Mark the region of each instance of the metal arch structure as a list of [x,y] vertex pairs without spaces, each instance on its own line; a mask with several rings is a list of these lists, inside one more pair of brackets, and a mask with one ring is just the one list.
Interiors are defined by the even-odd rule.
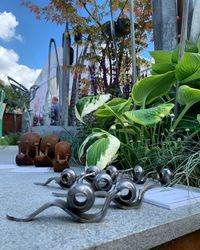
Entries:
[[[59,89],[59,110],[61,110],[62,105],[62,101],[60,97],[62,92],[61,79],[61,69],[58,56],[58,52],[56,43],[54,39],[52,38],[51,38],[49,43],[48,58],[48,73],[47,80],[48,86],[46,95],[45,99],[46,103],[48,103],[48,99],[50,92],[50,78],[51,60],[51,56],[52,44],[54,47],[56,58],[57,67],[56,74],[56,78],[57,86]],[[49,113],[49,112],[47,109],[45,113],[46,116],[45,120],[45,124],[48,125],[49,123],[48,119]],[[60,123],[60,115],[59,117],[59,125]]]

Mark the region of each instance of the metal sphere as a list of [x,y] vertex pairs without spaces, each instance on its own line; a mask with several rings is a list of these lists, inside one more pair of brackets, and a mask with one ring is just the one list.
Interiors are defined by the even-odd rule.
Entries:
[[[95,200],[95,196],[94,191],[89,184],[77,183],[77,184],[71,187],[68,192],[67,201],[69,208],[77,212],[85,212],[89,210],[93,205]],[[80,200],[83,199],[85,200]]]
[[113,181],[114,182],[117,178],[118,174],[118,170],[115,166],[111,165],[106,168],[106,173],[111,176],[111,177]]
[[90,166],[92,167],[88,167],[85,172],[85,174],[90,174],[94,173],[94,175],[88,176],[85,178],[85,180],[91,183],[94,181],[95,176],[99,173],[100,173],[100,169],[99,168],[95,166]]
[[75,172],[71,169],[65,169],[61,174],[61,182],[63,186],[68,188],[72,186],[74,183],[76,179],[76,177],[77,177]]
[[133,182],[129,179],[120,179],[117,183],[115,188],[117,189],[118,193],[115,199],[114,200],[116,204],[120,207],[121,206],[125,206],[129,207],[135,199],[137,194],[137,191],[135,186]]
[[162,185],[165,185],[170,183],[173,177],[173,175],[171,171],[167,168],[165,168],[161,170],[159,174],[159,180]]
[[134,174],[133,179],[133,181],[139,184],[141,184],[145,182],[146,180],[145,176],[145,172],[143,168],[139,165],[136,165],[133,170]]
[[102,173],[97,174],[94,180],[93,185],[95,190],[98,191],[108,191],[112,188],[113,182],[111,176],[107,174],[102,172]]

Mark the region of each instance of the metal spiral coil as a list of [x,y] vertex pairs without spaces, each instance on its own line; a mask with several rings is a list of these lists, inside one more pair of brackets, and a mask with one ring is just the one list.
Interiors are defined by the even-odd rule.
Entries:
[[94,189],[97,191],[108,191],[112,188],[113,184],[113,180],[112,180],[111,176],[106,173],[102,172],[102,173],[97,174],[93,182]]
[[75,183],[77,176],[75,172],[71,169],[66,169],[62,171],[60,179],[60,184],[64,187],[69,188]]
[[[133,182],[129,179],[120,179],[117,183],[115,187],[116,191],[117,189],[117,194],[114,200],[115,203],[120,207],[125,206],[130,207],[135,199],[136,199],[137,193],[136,187],[135,186]],[[123,193],[126,192],[125,194]],[[127,192],[128,190],[128,194]]]
[[[82,213],[88,211],[93,205],[95,200],[95,196],[94,191],[88,184],[78,183],[77,184],[70,188],[68,192],[67,199],[68,208],[76,212],[80,212]],[[85,200],[81,201],[83,199]],[[82,199],[80,200],[78,199]]]

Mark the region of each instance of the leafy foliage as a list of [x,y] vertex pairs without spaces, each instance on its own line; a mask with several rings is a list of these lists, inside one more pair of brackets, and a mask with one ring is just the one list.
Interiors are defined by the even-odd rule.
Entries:
[[3,146],[12,145],[17,145],[17,141],[19,140],[21,135],[18,133],[16,134],[9,134],[1,138],[0,139],[0,145],[5,145]]
[[[22,1],[22,5],[26,7],[35,14],[37,19],[44,17],[47,21],[55,22],[60,25],[69,22],[69,27],[70,35],[74,37],[78,47],[81,43],[85,48],[90,47],[90,51],[83,54],[82,59],[86,59],[91,62],[91,66],[88,70],[87,66],[80,68],[80,62],[75,67],[71,67],[76,74],[78,80],[77,91],[73,92],[74,96],[79,91],[79,96],[84,96],[91,92],[95,94],[111,93],[113,97],[117,97],[121,96],[123,91],[124,96],[129,95],[129,86],[131,83],[129,60],[130,61],[131,40],[130,31],[130,10],[129,1],[120,1],[114,0],[110,10],[109,1],[101,1],[63,0],[59,1],[55,0],[49,0],[45,6],[39,6],[32,1]],[[136,54],[148,46],[148,42],[152,37],[152,13],[150,0],[135,0],[134,6],[135,20]],[[111,9],[113,14],[113,20],[115,32],[115,37],[111,36]],[[82,72],[90,72],[91,78],[90,82],[82,77]],[[137,60],[139,70],[139,64],[143,64],[143,60]],[[71,97],[72,100],[77,99],[76,97]],[[109,62],[108,66],[105,62],[105,60]],[[126,66],[126,73],[123,71]]]
[[[93,113],[96,123],[108,131],[108,133],[120,141],[120,147],[115,153],[112,158],[117,157],[117,164],[121,167],[130,167],[138,163],[143,165],[146,169],[151,170],[156,168],[159,169],[165,166],[169,167],[175,171],[181,163],[180,171],[184,167],[189,156],[189,152],[194,154],[194,160],[199,150],[199,141],[200,125],[195,118],[200,119],[193,109],[194,117],[188,116],[187,112],[191,106],[200,103],[198,81],[194,79],[186,85],[181,85],[177,91],[180,108],[180,112],[176,118],[173,113],[173,98],[170,99],[171,91],[175,89],[175,82],[179,79],[181,69],[183,71],[182,78],[187,79],[200,69],[198,62],[199,53],[186,52],[180,62],[175,65],[172,61],[173,54],[175,54],[177,49],[175,51],[170,53],[159,51],[152,54],[157,62],[153,69],[158,73],[144,79],[137,81],[132,90],[131,97],[127,101],[121,98],[115,98],[105,103]],[[96,155],[104,154],[105,148],[107,141],[104,137],[100,138],[99,130],[93,130],[92,140],[96,135],[101,139],[97,142],[93,141],[87,146],[85,142],[82,148],[81,156],[87,160],[91,164],[95,163],[100,159]],[[194,46],[188,42],[189,49],[193,50]],[[91,163],[88,159],[88,154],[90,150]],[[90,135],[86,141],[91,141]],[[195,161],[192,166],[198,166]],[[107,160],[105,166],[109,164]],[[103,119],[103,123],[99,122]]]
[[153,102],[156,98],[161,97],[169,92],[169,91],[175,82],[175,71],[170,71],[168,72],[163,74],[155,75],[143,79],[137,82],[134,86],[132,90],[132,97],[136,104],[141,106],[142,105],[144,106]]
[[19,97],[14,91],[12,87],[9,85],[5,85],[3,89],[5,93],[5,101],[4,101],[6,104],[6,111],[4,112],[10,113],[8,112],[13,112],[14,109],[16,109],[20,111],[22,111],[24,104],[23,102]]
[[138,110],[130,111],[125,112],[124,115],[130,120],[138,124],[151,127],[156,125],[157,123],[161,122],[163,118],[169,114],[171,110],[174,106],[173,104],[162,104],[151,108]]

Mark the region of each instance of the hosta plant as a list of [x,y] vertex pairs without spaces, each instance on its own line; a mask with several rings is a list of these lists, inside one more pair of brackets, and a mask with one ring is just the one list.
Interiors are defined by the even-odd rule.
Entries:
[[[195,108],[200,102],[200,90],[199,86],[200,76],[200,54],[197,46],[191,42],[187,40],[184,54],[180,61],[178,61],[179,45],[173,52],[161,51],[150,52],[156,61],[152,66],[152,75],[136,82],[132,89],[129,99],[117,98],[110,99],[111,97],[107,95],[91,96],[85,97],[77,102],[76,107],[77,118],[83,122],[87,114],[91,113],[95,120],[98,129],[93,129],[92,134],[86,138],[79,150],[80,159],[88,166],[97,165],[102,169],[114,161],[122,167],[130,167],[137,163],[141,163],[145,168],[153,168],[162,167],[163,163],[171,162],[174,157],[173,152],[181,152],[181,146],[183,149],[186,143],[188,147],[198,144],[198,136],[200,129],[199,122],[199,110]],[[178,105],[179,111],[177,116],[174,116],[174,105]],[[175,88],[177,80],[180,83],[179,88]],[[175,102],[175,96],[178,96],[178,103]],[[171,167],[177,165],[169,163]],[[182,145],[176,140],[181,140]],[[198,147],[194,147],[194,153]]]

